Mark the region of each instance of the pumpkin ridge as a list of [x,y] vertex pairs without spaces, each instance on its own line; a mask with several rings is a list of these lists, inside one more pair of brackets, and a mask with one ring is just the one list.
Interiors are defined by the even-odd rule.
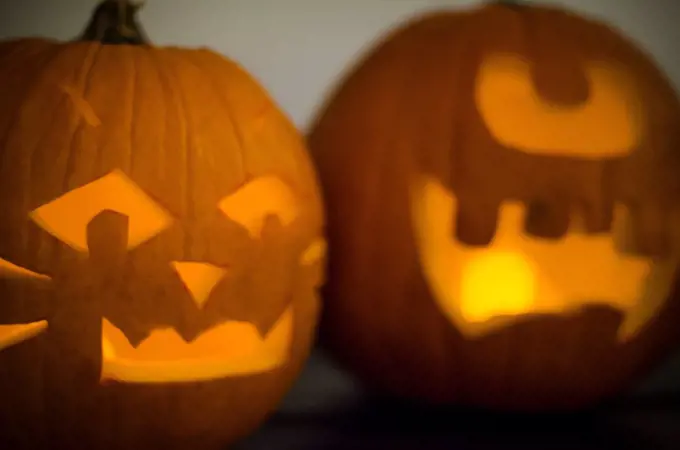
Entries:
[[[211,75],[213,71],[203,71],[210,83],[215,89],[216,94],[222,104],[227,117],[231,125],[238,148],[238,153],[240,158],[242,183],[246,183],[251,176],[248,172],[245,153],[246,147],[245,133],[242,125],[240,125],[227,94],[220,86],[216,79],[218,74]],[[221,56],[211,52],[207,53],[213,58],[221,58],[220,64],[231,66],[226,70],[230,75],[233,70],[238,70],[236,63],[227,58]],[[203,52],[198,51],[191,54],[192,58],[191,63],[201,70],[203,69],[202,65],[194,60]],[[220,71],[218,76],[222,76],[224,71]]]
[[[473,30],[484,25],[487,19],[482,16],[472,16],[457,25],[462,28],[456,33],[456,38],[459,42],[457,54],[458,62],[454,76],[455,82],[454,92],[463,93],[464,99],[452,97],[452,102],[461,102],[466,105],[472,105],[472,94],[469,87],[477,75],[478,54],[484,54],[482,47],[486,45],[484,41],[477,38]],[[450,148],[446,153],[449,160],[448,173],[443,174],[444,180],[450,179],[449,187],[455,191],[460,189],[458,180],[460,171],[465,169],[465,153],[472,150],[474,135],[470,130],[470,122],[474,116],[466,107],[454,106],[453,111]],[[494,392],[508,391],[512,385],[512,373],[514,366],[512,349],[521,345],[515,330],[510,330],[499,338],[498,346],[501,350],[487,356],[489,349],[479,350],[485,352],[485,356],[497,361],[491,383]],[[458,363],[455,357],[448,357],[448,370],[457,371],[459,376],[455,377],[460,392],[468,392],[478,381],[464,370],[456,370]],[[499,1],[497,6],[511,11],[515,16],[523,14],[523,3],[515,1]],[[451,346],[457,347],[459,351],[466,352],[465,346],[460,345],[460,336],[449,339]],[[492,239],[496,235],[498,226],[498,215],[495,213],[493,226],[489,223],[489,228],[493,227]],[[471,61],[473,69],[462,70],[464,61]],[[449,15],[448,27],[451,27],[453,21],[457,19],[457,15]],[[477,366],[482,362],[472,359],[469,364]],[[437,173],[438,169],[426,168]],[[454,222],[460,217],[460,211],[458,217],[453,217]],[[446,322],[441,322],[442,326],[448,326]],[[475,371],[481,370],[475,366]],[[460,239],[460,235],[453,238]]]
[[[25,67],[23,66],[41,53],[47,52],[52,48],[52,44],[49,40],[42,38],[23,38],[17,41],[7,40],[0,42],[0,74],[4,77],[8,77]],[[9,51],[4,51],[3,47],[7,47]]]
[[[194,184],[194,180],[195,160],[192,153],[194,149],[195,139],[192,133],[192,126],[186,98],[182,91],[181,84],[179,79],[182,75],[177,73],[174,66],[175,51],[159,53],[168,76],[168,80],[172,80],[167,85],[168,91],[174,100],[178,115],[181,119],[183,134],[182,144],[184,165],[186,168],[182,177],[184,196],[184,205],[182,217],[185,223],[191,223],[196,214],[193,198],[194,193],[191,188]],[[183,242],[183,254],[189,257],[193,244],[192,233],[184,233]]]
[[[44,60],[40,63],[38,68],[33,71],[34,77],[29,80],[24,81],[22,84],[23,89],[13,92],[15,99],[20,102],[29,97],[33,96],[43,80],[44,72],[53,60],[59,56],[61,49],[54,47],[49,47],[37,53],[44,53]],[[10,119],[4,122],[4,126],[0,126],[0,148],[5,148],[11,134],[11,130],[16,128],[21,119],[21,114],[14,114]],[[22,64],[17,64],[13,66],[18,70],[25,69]],[[11,100],[3,97],[3,104],[9,105]],[[5,151],[2,156],[6,156]],[[28,60],[26,63],[30,63]]]
[[[417,33],[411,38],[399,36],[398,41],[399,50],[410,55],[399,62],[390,61],[393,67],[398,66],[407,74],[399,84],[399,99],[394,102],[392,116],[388,119],[392,126],[387,129],[402,130],[422,127],[427,119],[416,117],[404,116],[396,113],[404,108],[408,111],[413,107],[414,96],[418,97],[419,87],[418,79],[422,76],[424,61],[430,54],[428,50],[441,34],[435,23],[427,21],[421,23]],[[394,161],[393,148],[407,145],[406,151],[417,154],[424,143],[420,141],[403,140],[399,132],[388,133],[376,147],[375,165],[386,168],[371,178],[366,192],[374,192],[373,207],[366,200],[363,207],[365,211],[379,210],[383,208],[382,203],[386,201],[383,197],[395,187],[393,181],[394,170],[399,171],[400,163]],[[369,255],[370,267],[380,267],[383,256],[382,248],[386,248],[394,244],[394,234],[382,231],[391,219],[380,215],[372,221],[373,232],[367,233],[376,237],[369,241],[372,250]],[[427,323],[427,312],[411,311],[411,315],[418,313],[416,317],[410,317],[408,321],[402,324],[405,334],[418,333],[418,324]],[[382,313],[391,317],[383,319],[388,322],[398,323],[400,316],[399,312],[405,310],[401,306],[394,305]],[[383,365],[397,371],[402,361],[388,357],[381,360]],[[399,350],[390,339],[381,341],[376,345],[389,348],[390,352]],[[415,347],[407,353],[419,354],[423,350]],[[399,281],[407,290],[412,281]],[[402,370],[408,372],[414,369],[404,367]],[[433,76],[432,72],[428,71],[427,76]],[[378,292],[380,287],[376,286]]]
[[[48,182],[39,178],[44,166],[49,166],[53,172],[57,172],[59,165],[49,157],[51,150],[50,140],[54,133],[62,133],[67,130],[57,129],[58,121],[54,120],[51,125],[46,127],[39,137],[27,151],[25,156],[28,160],[27,169],[27,176],[31,186],[40,186]],[[57,243],[36,229],[32,229],[25,234],[24,250],[37,260],[46,259],[53,259],[64,254]],[[55,84],[50,84],[49,76],[40,80],[40,87],[58,90],[60,97],[55,103],[54,114],[71,114],[69,97]],[[33,209],[36,204],[53,198],[46,199],[44,189],[38,191],[31,189],[26,189],[26,202],[24,211],[28,212]],[[54,178],[55,184],[61,184],[57,190],[57,195],[61,194],[68,185],[68,163],[65,170],[59,177]],[[70,142],[71,147],[77,135],[77,131],[82,127],[82,123],[77,123],[65,134]],[[57,57],[68,57],[68,51],[55,45]],[[73,156],[74,150],[64,152],[70,160]],[[43,73],[48,73],[50,68],[46,67]],[[49,66],[57,59],[51,59]]]
[[[166,54],[177,50],[172,48],[154,49],[144,49],[147,54],[146,65],[148,70],[155,70],[163,95],[161,97],[163,104],[163,119],[158,121],[162,124],[162,128],[157,132],[163,137],[158,152],[153,155],[154,160],[159,160],[159,165],[165,169],[172,166],[171,159],[175,158],[185,160],[185,155],[187,151],[186,141],[187,127],[181,109],[181,104],[177,97],[178,88],[170,67],[165,58]],[[187,193],[186,180],[182,180],[180,190],[183,194],[180,205],[170,208],[176,218],[184,217],[190,193]],[[167,155],[166,146],[169,132],[179,134],[177,141],[182,143],[182,155]],[[181,122],[179,127],[171,130],[167,125],[169,117],[174,115]],[[164,198],[160,199],[154,195],[150,196],[161,204],[167,204],[168,200]],[[132,159],[136,158],[134,153]]]
[[132,73],[130,77],[130,87],[129,87],[131,95],[130,102],[130,106],[128,130],[129,139],[128,160],[129,173],[132,174],[134,171],[134,154],[136,129],[141,124],[138,124],[138,100],[135,99],[144,98],[144,93],[140,91],[138,79],[139,73],[139,66],[138,62],[140,54],[137,47],[128,47],[130,50],[130,54],[128,58],[130,62],[130,69]]
[[[31,148],[27,149],[25,154],[19,156],[16,152],[4,150],[0,160],[0,167],[4,170],[15,170],[10,174],[5,174],[8,178],[13,177],[20,178],[22,185],[32,186],[35,181],[33,174],[34,155],[39,145],[49,135],[49,130],[44,130]],[[23,84],[24,88],[15,94],[21,103],[37,95],[45,79],[45,72],[53,61],[60,56],[62,50],[58,47],[47,46],[44,50],[43,59],[39,65],[39,69],[32,72],[35,76],[31,78]],[[21,130],[21,114],[14,114],[6,123],[4,130],[0,130],[0,148],[6,149],[13,139],[17,139],[15,130]],[[17,189],[16,192],[22,192],[21,199],[22,211],[29,211],[33,197],[31,189]],[[20,246],[22,251],[31,252],[30,233],[22,230],[20,234]],[[59,105],[63,104],[60,100],[54,110],[58,111]],[[21,164],[16,164],[15,159],[23,160]],[[15,195],[15,200],[20,194],[11,193],[5,195]],[[10,169],[10,165],[14,165],[15,169]],[[5,251],[3,249],[3,256],[7,256]],[[19,167],[25,170],[20,173]],[[12,145],[21,145],[16,142]]]
[[[110,140],[106,134],[99,134],[98,138],[97,155],[93,170],[98,178],[116,169],[132,174],[132,154],[133,150],[132,133],[135,118],[133,116],[135,100],[135,66],[134,59],[137,47],[128,45],[113,47],[101,44],[102,52],[92,68],[97,73],[103,73],[109,67],[115,67],[119,70],[111,75],[109,83],[113,84],[113,79],[121,85],[116,87],[116,98],[113,102],[119,103],[120,117],[115,117],[112,122],[103,127],[102,133],[113,133]],[[90,95],[96,97],[101,94],[103,82],[97,78],[95,86],[88,90]],[[95,109],[107,110],[112,100],[100,101],[100,104],[95,105]],[[116,143],[117,148],[110,147],[112,141]],[[88,79],[89,84],[93,83],[93,79]],[[113,90],[111,86],[106,90]]]
[[[216,92],[220,94],[218,97],[223,105],[226,115],[231,123],[235,138],[238,144],[238,151],[241,161],[241,169],[243,181],[244,183],[250,178],[246,164],[245,152],[246,150],[245,135],[244,131],[236,118],[234,110],[229,100],[226,96],[226,92],[219,88],[219,83],[216,82],[215,77],[218,75],[210,76],[211,71],[206,72],[206,76],[210,81],[211,85],[215,87]],[[211,53],[212,57],[222,59],[221,63],[229,66],[229,73],[234,69],[234,62]],[[198,56],[198,53],[193,53],[194,57]],[[200,68],[202,68],[200,65],[196,65]],[[195,60],[191,62],[195,64]]]
[[[84,64],[81,66],[79,75],[77,75],[78,82],[76,85],[81,91],[81,98],[89,104],[87,95],[90,85],[90,75],[94,70],[98,59],[102,54],[102,46],[98,44],[93,44],[88,46]],[[72,149],[67,154],[67,159],[63,176],[63,180],[61,188],[61,192],[67,192],[69,189],[69,183],[72,176],[75,171],[76,160],[77,160],[76,152]],[[81,133],[88,128],[81,121],[77,126],[71,136],[71,143]],[[96,153],[98,157],[100,152]]]

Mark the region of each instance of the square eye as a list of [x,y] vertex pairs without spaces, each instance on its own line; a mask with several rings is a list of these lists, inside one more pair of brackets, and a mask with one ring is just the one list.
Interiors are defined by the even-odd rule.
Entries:
[[81,252],[88,252],[87,237],[87,225],[95,216],[104,210],[112,210],[129,217],[128,250],[134,248],[158,234],[171,225],[172,221],[171,215],[154,201],[136,184],[121,171],[115,170],[107,175],[88,184],[75,189],[36,209],[30,213],[30,218],[43,229],[64,243]]
[[271,176],[257,178],[249,182],[233,193],[223,198],[218,204],[219,209],[230,219],[244,227],[252,238],[260,238],[265,217],[271,214],[276,216],[284,226],[290,224],[299,215],[299,204],[294,194],[288,185],[279,178]]

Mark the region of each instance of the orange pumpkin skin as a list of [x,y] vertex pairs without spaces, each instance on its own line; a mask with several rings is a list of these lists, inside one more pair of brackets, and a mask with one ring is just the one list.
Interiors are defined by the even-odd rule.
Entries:
[[[319,307],[315,287],[321,281],[322,255],[312,244],[322,238],[323,213],[315,174],[300,135],[257,82],[235,63],[211,51],[80,42],[62,43],[30,38],[0,43],[0,85],[4,86],[0,113],[0,235],[0,260],[45,276],[33,280],[0,274],[0,326],[47,320],[43,333],[12,346],[0,345],[0,445],[4,448],[222,448],[256,429],[281,400],[300,371],[312,345]],[[184,381],[178,376],[166,382],[126,382],[123,372],[106,381],[100,380],[103,364],[102,317],[142,341],[158,329],[175,328],[189,344],[224,320],[251,323],[264,337],[284,310],[292,312],[292,328],[284,360],[271,369]],[[134,214],[127,218],[113,207],[125,192],[102,196],[101,213],[90,222],[72,224],[87,235],[89,252],[76,249],[32,220],[31,212],[113,172],[121,173],[170,215],[172,223],[128,251],[119,245],[120,225],[136,226]],[[293,197],[297,214],[288,222],[288,211],[267,210],[271,198],[253,196],[248,205],[219,207],[221,200],[262,177],[274,177],[285,184]],[[195,306],[170,261],[208,262],[227,271],[201,310]],[[261,235],[252,237],[246,218],[262,219]],[[64,207],[62,215],[79,213]],[[238,339],[230,344],[237,349],[243,344]]]
[[[579,198],[596,186],[592,171],[577,168],[580,163],[570,158],[551,160],[520,156],[508,157],[483,126],[473,101],[474,81],[484,57],[495,52],[512,52],[532,61],[536,86],[550,101],[578,104],[585,87],[579,69],[583,61],[600,58],[617,60],[632,73],[648,107],[648,127],[644,145],[627,158],[629,184],[619,186],[622,197],[639,195],[641,202],[677,198],[677,186],[671,181],[679,166],[677,148],[680,107],[669,82],[647,56],[606,25],[557,9],[529,6],[511,7],[493,4],[469,11],[433,13],[402,26],[369,52],[330,97],[312,127],[307,141],[319,172],[327,210],[329,259],[320,334],[321,342],[339,362],[373,388],[389,394],[436,403],[452,403],[510,410],[544,410],[581,408],[612,397],[648,373],[679,341],[680,300],[675,283],[657,314],[632,339],[620,344],[615,335],[623,316],[609,306],[587,305],[572,314],[532,314],[474,339],[469,339],[437,309],[431,289],[424,276],[410,215],[408,179],[417,171],[425,172],[458,194],[461,208],[463,193],[471,216],[462,238],[481,248],[489,242],[487,213],[493,215],[497,195],[510,197],[529,204],[544,192],[560,189]],[[551,239],[562,238],[548,223],[535,232]],[[663,233],[656,228],[645,237],[649,249]]]

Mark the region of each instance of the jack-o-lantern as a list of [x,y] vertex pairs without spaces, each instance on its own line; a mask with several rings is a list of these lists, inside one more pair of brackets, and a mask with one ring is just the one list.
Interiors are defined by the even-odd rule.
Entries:
[[642,376],[679,341],[680,300],[674,293],[678,258],[677,204],[680,162],[680,106],[671,85],[647,55],[604,24],[555,8],[492,3],[467,11],[434,13],[412,21],[389,36],[349,75],[325,105],[307,140],[320,174],[328,218],[329,261],[320,339],[343,362],[374,387],[409,397],[499,408],[548,409],[581,407],[614,395]]
[[0,441],[3,446],[53,448],[219,448],[250,432],[274,409],[296,377],[312,345],[318,310],[316,288],[321,281],[325,246],[321,200],[315,174],[300,134],[253,78],[233,62],[209,50],[154,47],[143,42],[128,5],[119,18],[119,3],[104,1],[96,11],[92,24],[80,40],[63,43],[40,39],[13,40],[0,44],[2,100],[0,107],[0,339]]

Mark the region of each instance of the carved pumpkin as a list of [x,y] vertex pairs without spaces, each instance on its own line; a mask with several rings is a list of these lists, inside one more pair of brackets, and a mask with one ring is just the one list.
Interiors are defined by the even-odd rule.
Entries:
[[604,24],[559,9],[491,3],[469,11],[433,13],[404,25],[371,51],[330,98],[313,127],[308,142],[320,173],[328,214],[329,264],[320,337],[337,358],[372,386],[412,398],[500,408],[541,409],[581,407],[615,394],[643,375],[679,341],[680,300],[675,293],[678,252],[677,198],[678,192],[680,106],[669,82],[647,55]]
[[[0,83],[4,91],[0,115],[0,393],[0,442],[42,448],[219,448],[250,432],[272,411],[296,377],[312,345],[318,307],[315,288],[320,282],[324,252],[321,201],[313,168],[297,131],[253,78],[232,61],[210,51],[135,45],[117,29],[117,17],[104,16],[118,10],[116,4],[104,1],[82,40],[66,43],[24,38],[0,44]],[[24,441],[6,442],[15,430]],[[127,17],[133,37],[141,35]]]

